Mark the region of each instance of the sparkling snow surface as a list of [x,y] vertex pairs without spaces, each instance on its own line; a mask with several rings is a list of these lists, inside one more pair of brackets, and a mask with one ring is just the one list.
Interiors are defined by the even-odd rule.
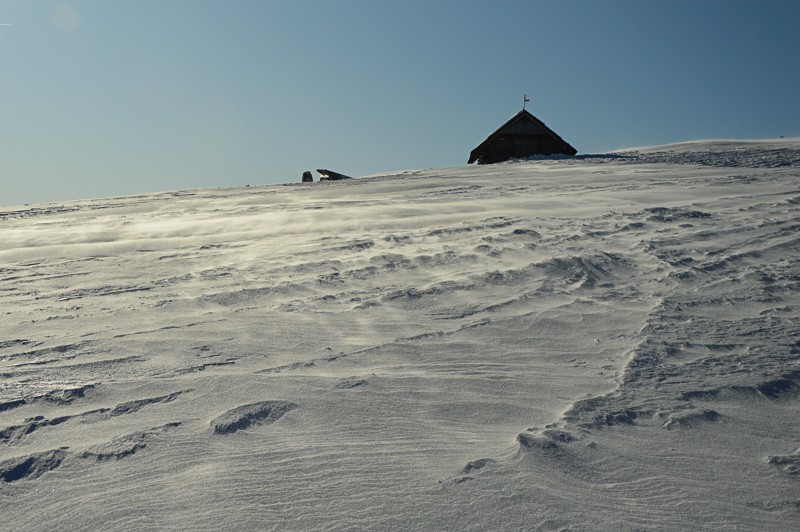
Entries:
[[596,156],[408,172],[337,182],[169,193],[0,209],[0,508],[3,530],[289,529],[293,530],[726,529],[795,530],[800,522],[800,139],[769,142],[697,142]]

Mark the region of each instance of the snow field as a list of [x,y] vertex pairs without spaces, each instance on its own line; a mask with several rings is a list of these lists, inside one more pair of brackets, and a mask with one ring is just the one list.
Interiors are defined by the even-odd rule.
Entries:
[[693,143],[604,156],[407,172],[338,182],[167,193],[4,209],[0,214],[0,505],[11,529],[83,528],[376,529],[794,529],[800,510],[800,463],[799,222],[798,140],[769,143]]

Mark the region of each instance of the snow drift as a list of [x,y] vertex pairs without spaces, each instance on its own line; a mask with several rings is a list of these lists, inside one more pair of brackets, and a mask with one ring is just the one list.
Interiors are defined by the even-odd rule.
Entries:
[[800,513],[800,140],[753,143],[693,143],[601,156],[419,171],[337,182],[168,193],[12,208],[0,211],[0,503],[6,530],[204,528],[251,529],[723,529],[794,529]]

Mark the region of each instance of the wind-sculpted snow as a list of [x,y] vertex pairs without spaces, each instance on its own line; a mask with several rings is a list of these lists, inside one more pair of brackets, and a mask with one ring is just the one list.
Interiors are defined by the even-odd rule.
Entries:
[[800,184],[798,140],[751,143],[688,143],[614,154],[411,172],[345,181],[172,193],[0,209],[0,494],[5,529],[279,529],[283,530],[712,529],[795,530],[800,514]]
[[299,405],[289,402],[273,401],[265,401],[257,403],[243,405],[227,411],[211,421],[211,425],[217,434],[230,434],[238,431],[247,429],[254,425],[271,424],[275,422]]
[[61,448],[20,457],[18,458],[12,458],[0,461],[0,480],[9,483],[24,479],[35,479],[47,472],[60,466],[66,454],[65,448]]
[[765,168],[800,167],[800,152],[796,138],[782,141],[766,143],[762,141],[748,142],[726,141],[686,143],[634,151],[636,162],[683,164],[694,164],[707,166],[724,167]]

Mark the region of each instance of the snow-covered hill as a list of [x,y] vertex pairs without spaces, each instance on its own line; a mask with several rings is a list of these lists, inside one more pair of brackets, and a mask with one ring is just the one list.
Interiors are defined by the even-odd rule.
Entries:
[[590,157],[418,171],[339,182],[191,191],[10,208],[0,211],[0,504],[5,530],[97,529],[425,529],[795,529],[800,513],[800,140],[752,143],[698,142]]

